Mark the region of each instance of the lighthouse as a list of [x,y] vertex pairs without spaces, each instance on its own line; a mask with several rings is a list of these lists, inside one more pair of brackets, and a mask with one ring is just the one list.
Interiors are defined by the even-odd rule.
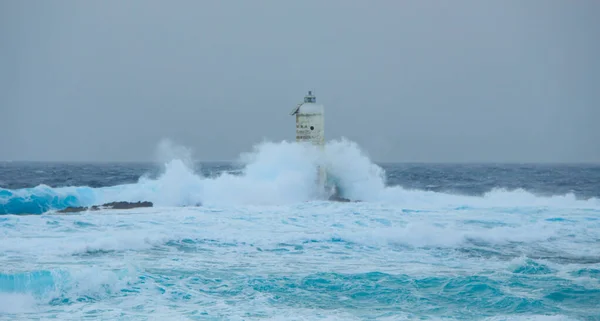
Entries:
[[[324,107],[316,103],[316,97],[308,90],[308,94],[304,97],[304,101],[295,107],[289,115],[296,115],[296,142],[301,143],[309,143],[316,146],[322,151],[324,151],[325,144],[324,125]],[[318,166],[318,177],[317,182],[320,188],[324,191],[326,180],[326,172],[324,166]]]
[[294,109],[290,114],[296,116],[296,142],[308,142],[321,148],[324,148],[324,110],[323,106],[316,103],[316,98],[310,90],[304,98],[304,102],[299,104]]

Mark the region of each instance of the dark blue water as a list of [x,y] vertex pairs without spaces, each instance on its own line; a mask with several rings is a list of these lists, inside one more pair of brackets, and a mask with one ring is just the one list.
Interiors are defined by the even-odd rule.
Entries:
[[[541,195],[561,195],[573,193],[579,198],[585,199],[600,196],[600,165],[583,165],[579,164],[557,165],[535,164],[387,164],[378,164],[386,171],[387,185],[397,185],[405,188],[470,195],[481,195],[495,188],[504,188],[509,190],[522,189]],[[80,186],[103,187],[137,182],[142,175],[156,178],[163,168],[154,163],[50,163],[28,162],[0,162],[0,188],[9,189],[18,189],[32,187],[42,184],[52,187]],[[218,175],[224,171],[241,170],[240,166],[228,163],[198,163],[195,168],[207,177]]]

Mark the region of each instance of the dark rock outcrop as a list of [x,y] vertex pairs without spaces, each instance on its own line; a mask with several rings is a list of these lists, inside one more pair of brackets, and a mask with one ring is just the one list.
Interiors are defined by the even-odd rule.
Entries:
[[360,202],[362,201],[355,200],[351,200],[340,196],[339,194],[335,193],[328,198],[329,201],[340,202]]
[[154,203],[146,201],[141,202],[113,202],[107,203],[100,205],[96,205],[89,207],[68,207],[64,209],[57,211],[57,213],[74,213],[86,211],[94,211],[106,209],[129,209],[147,207],[152,207]]
[[342,202],[351,202],[351,200],[342,197],[338,195],[333,195],[328,198],[329,201]]

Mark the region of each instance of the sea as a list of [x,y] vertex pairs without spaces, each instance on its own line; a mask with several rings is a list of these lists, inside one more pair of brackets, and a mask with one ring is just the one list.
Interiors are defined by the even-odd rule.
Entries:
[[[294,143],[269,141],[256,145],[232,162],[199,162],[177,147],[148,163],[53,162],[0,162],[0,320],[600,320],[600,164],[494,164],[376,163],[353,141],[329,141],[324,153]],[[348,203],[323,199],[315,187],[315,164],[323,164]],[[152,201],[153,207],[122,210],[106,209],[65,214],[57,212],[67,207],[96,205],[116,201]]]

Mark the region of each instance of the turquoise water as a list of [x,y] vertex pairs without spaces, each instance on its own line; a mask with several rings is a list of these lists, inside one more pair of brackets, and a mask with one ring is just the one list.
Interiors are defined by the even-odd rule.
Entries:
[[458,320],[536,316],[559,316],[579,320],[592,320],[600,314],[600,264],[598,242],[600,225],[596,210],[551,208],[521,215],[501,208],[456,210],[448,209],[402,212],[405,208],[371,204],[331,204],[319,202],[262,208],[163,208],[75,215],[5,216],[0,223],[4,241],[0,244],[3,272],[0,277],[2,319],[46,317],[64,320],[91,317],[126,320],[147,318],[197,320],[316,319],[320,317],[343,320],[374,319],[446,318]]
[[[600,203],[597,197],[582,197],[574,193],[544,193],[521,189],[509,190],[501,186],[479,193],[458,193],[412,188],[382,180],[380,169],[348,147],[346,153],[331,161],[346,193],[364,202],[341,203],[312,200],[309,187],[311,168],[291,146],[271,146],[261,151],[239,172],[205,176],[177,160],[167,163],[158,177],[97,187],[36,187],[42,193],[91,203],[118,200],[151,200],[156,207],[123,211],[108,210],[60,216],[51,210],[37,215],[0,215],[0,320],[54,319],[59,320],[101,319],[106,320],[600,320]],[[432,166],[424,175],[386,168],[385,176],[412,176],[413,182],[430,179],[433,172],[464,177],[442,186],[479,186],[468,175],[468,167],[448,171]],[[510,182],[505,171],[483,176],[481,167],[472,167],[473,175],[488,180],[495,174]],[[4,188],[27,201],[30,189]],[[572,186],[593,193],[593,189],[577,183],[580,179],[574,178]],[[553,178],[549,173],[542,184],[547,188]]]

